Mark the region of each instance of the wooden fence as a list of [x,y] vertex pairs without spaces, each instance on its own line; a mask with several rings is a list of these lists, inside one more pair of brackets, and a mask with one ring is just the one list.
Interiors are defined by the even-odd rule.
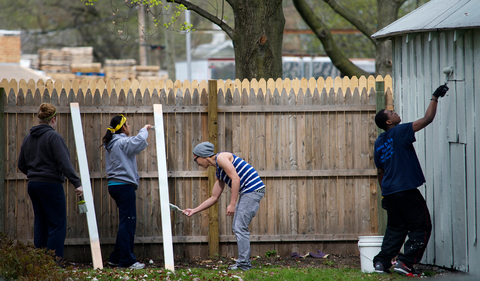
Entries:
[[[266,185],[266,195],[251,225],[252,255],[263,255],[266,251],[275,250],[283,256],[295,251],[304,253],[318,249],[328,253],[357,253],[358,236],[378,234],[376,172],[373,161],[373,144],[377,133],[373,118],[376,110],[375,99],[375,83],[384,83],[388,107],[392,106],[391,77],[372,77],[358,79],[336,78],[301,80],[217,81],[218,139],[217,151],[230,151],[252,164],[259,172]],[[57,130],[64,138],[70,150],[72,163],[78,167],[69,107],[69,102],[79,102],[97,220],[103,256],[107,257],[112,250],[118,226],[118,213],[115,203],[108,194],[104,153],[100,146],[110,120],[116,114],[125,113],[134,134],[147,123],[153,123],[153,104],[163,104],[170,201],[183,208],[195,207],[208,197],[208,184],[207,171],[200,168],[193,162],[192,151],[194,146],[208,138],[207,102],[207,81],[167,81],[86,81],[10,81],[2,80],[0,87],[5,89],[4,104],[4,185],[0,197],[4,202],[0,226],[9,237],[25,241],[33,241],[33,211],[27,193],[27,179],[17,168],[17,159],[22,141],[36,121],[39,103],[49,102],[57,106],[58,118]],[[140,185],[137,191],[137,224],[135,252],[138,258],[163,259],[155,140],[154,134],[150,134],[147,148],[137,156]],[[175,255],[183,257],[208,256],[209,215],[206,211],[189,218],[177,213],[171,215]],[[65,182],[67,201],[67,221],[66,258],[73,261],[91,260],[85,216],[77,214],[75,190]],[[236,256],[236,242],[231,228],[232,218],[226,216],[225,210],[231,194],[227,187],[219,202],[219,226],[220,256]]]

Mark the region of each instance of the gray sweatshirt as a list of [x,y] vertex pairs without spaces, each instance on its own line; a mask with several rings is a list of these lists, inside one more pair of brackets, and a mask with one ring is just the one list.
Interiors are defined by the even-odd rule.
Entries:
[[148,137],[148,131],[143,127],[136,136],[128,137],[123,133],[119,134],[113,134],[112,139],[106,147],[106,171],[109,181],[119,182],[132,184],[137,190],[139,182],[139,176],[137,172],[137,168],[136,155],[146,148],[148,144],[146,140]]

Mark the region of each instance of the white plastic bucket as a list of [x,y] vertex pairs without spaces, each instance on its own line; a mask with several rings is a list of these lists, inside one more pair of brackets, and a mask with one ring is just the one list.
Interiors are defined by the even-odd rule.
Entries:
[[374,272],[373,260],[376,255],[380,252],[383,240],[383,236],[359,236],[358,248],[360,252],[361,270],[366,273],[370,272]]

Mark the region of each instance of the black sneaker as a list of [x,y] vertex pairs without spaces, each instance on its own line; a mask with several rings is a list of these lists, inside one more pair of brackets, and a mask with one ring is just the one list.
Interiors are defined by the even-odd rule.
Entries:
[[412,268],[414,267],[407,267],[403,262],[399,261],[397,261],[395,267],[394,266],[394,271],[403,275],[411,277],[417,277],[421,275]]
[[392,272],[388,269],[385,269],[385,268],[381,262],[376,262],[375,265],[375,272],[381,274],[389,274]]

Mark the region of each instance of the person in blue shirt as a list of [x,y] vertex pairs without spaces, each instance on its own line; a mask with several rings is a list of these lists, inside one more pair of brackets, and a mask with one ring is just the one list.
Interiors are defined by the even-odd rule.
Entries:
[[[392,259],[398,255],[397,261],[394,267],[394,271],[407,276],[418,276],[412,266],[421,260],[429,239],[432,228],[430,214],[424,198],[417,188],[425,183],[425,179],[413,145],[416,140],[414,133],[424,128],[433,121],[437,109],[438,99],[444,96],[448,90],[447,85],[441,85],[434,92],[424,117],[410,123],[400,124],[401,120],[398,114],[392,111],[383,109],[378,112],[375,117],[376,126],[386,131],[377,138],[374,147],[374,159],[382,192],[382,206],[387,212],[387,226],[380,253],[373,258],[375,271],[379,273],[390,273],[389,269],[392,265]],[[399,253],[404,242],[404,253]],[[404,241],[408,235],[408,241]]]
[[136,156],[147,147],[148,130],[153,126],[147,123],[139,132],[136,136],[129,137],[131,131],[129,123],[123,115],[117,115],[111,119],[110,124],[102,140],[105,149],[106,171],[108,178],[108,189],[109,193],[116,203],[119,210],[119,227],[114,250],[110,256],[108,262],[109,265],[133,269],[141,269],[145,267],[145,264],[138,262],[133,252],[136,227],[136,197],[135,190],[138,189],[139,181],[139,176],[137,170],[137,165]]
[[189,217],[210,207],[217,202],[225,187],[225,184],[231,188],[231,195],[230,202],[226,209],[227,216],[234,216],[233,219],[232,229],[236,237],[239,257],[235,263],[228,268],[231,270],[249,270],[252,266],[250,260],[250,233],[248,227],[259,208],[260,201],[265,196],[265,185],[254,168],[248,163],[239,157],[229,152],[214,153],[214,145],[209,142],[202,142],[194,148],[193,152],[194,156],[194,160],[200,167],[207,168],[213,165],[216,169],[216,180],[214,184],[211,197],[206,200],[194,209],[186,209],[182,212]]

